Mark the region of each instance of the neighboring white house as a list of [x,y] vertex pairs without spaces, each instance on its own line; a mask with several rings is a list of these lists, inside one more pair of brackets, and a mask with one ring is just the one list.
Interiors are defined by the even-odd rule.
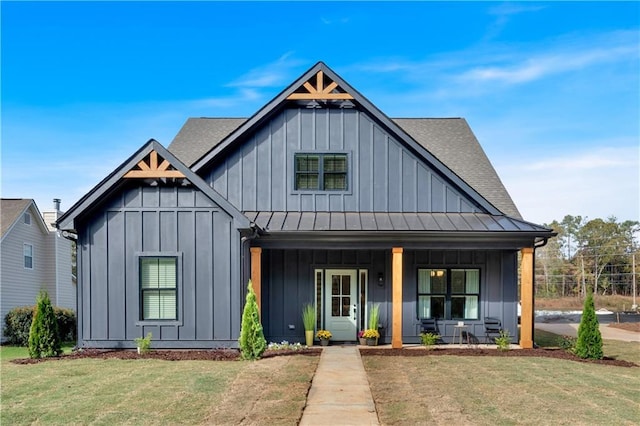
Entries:
[[76,287],[73,281],[72,270],[72,245],[70,241],[60,236],[52,224],[63,214],[59,209],[59,200],[54,200],[54,210],[44,212],[44,219],[33,199],[1,199],[0,210],[0,255],[1,259],[0,276],[0,314],[3,328],[5,315],[14,307],[34,305],[38,292],[42,289],[46,289],[54,306],[76,309]]

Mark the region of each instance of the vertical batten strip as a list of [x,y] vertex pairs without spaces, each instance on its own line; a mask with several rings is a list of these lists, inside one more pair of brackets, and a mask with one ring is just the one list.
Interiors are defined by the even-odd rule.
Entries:
[[528,349],[533,347],[533,333],[534,321],[533,298],[533,263],[534,259],[533,254],[533,248],[523,248],[521,251],[522,256],[521,263],[521,319],[520,342],[520,347]]
[[402,302],[403,252],[403,248],[395,247],[392,250],[392,348],[402,348],[403,344],[402,339]]

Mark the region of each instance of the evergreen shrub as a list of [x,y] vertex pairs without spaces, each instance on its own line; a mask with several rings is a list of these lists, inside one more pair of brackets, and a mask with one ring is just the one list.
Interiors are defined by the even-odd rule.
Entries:
[[246,360],[252,360],[259,359],[267,348],[267,343],[263,333],[263,329],[261,324],[257,300],[251,281],[249,279],[245,305],[243,312],[239,343],[242,358]]
[[575,354],[579,357],[585,359],[603,359],[603,344],[601,334],[599,328],[599,323],[595,311],[595,309],[592,292],[589,292],[585,301],[575,347]]
[[33,319],[30,330],[28,350],[30,358],[38,358],[59,356],[62,352],[58,326],[52,304],[46,291],[42,290],[38,296]]
[[[29,335],[34,313],[36,306],[26,306],[14,308],[8,312],[4,319],[4,328],[3,333],[9,345],[28,346]],[[54,313],[57,321],[60,337],[63,342],[75,342],[77,339],[77,323],[76,316],[74,311],[66,308],[54,307]]]

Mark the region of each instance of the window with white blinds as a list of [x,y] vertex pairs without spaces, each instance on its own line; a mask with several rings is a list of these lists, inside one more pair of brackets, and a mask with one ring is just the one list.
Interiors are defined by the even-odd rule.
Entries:
[[177,320],[177,257],[140,257],[140,264],[141,315],[143,320]]

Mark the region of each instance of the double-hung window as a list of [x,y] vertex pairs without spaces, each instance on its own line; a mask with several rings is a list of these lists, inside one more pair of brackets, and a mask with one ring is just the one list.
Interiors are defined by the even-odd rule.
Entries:
[[30,244],[26,244],[26,242],[23,246],[23,250],[24,266],[25,269],[33,269],[33,246]]
[[348,187],[348,161],[347,154],[335,154],[331,153],[319,154],[304,154],[300,153],[295,155],[295,190],[347,191]]
[[177,281],[178,277],[177,270],[178,257],[140,257],[140,284],[141,320],[177,320]]
[[418,269],[418,318],[459,319],[479,319],[480,273],[479,269]]

